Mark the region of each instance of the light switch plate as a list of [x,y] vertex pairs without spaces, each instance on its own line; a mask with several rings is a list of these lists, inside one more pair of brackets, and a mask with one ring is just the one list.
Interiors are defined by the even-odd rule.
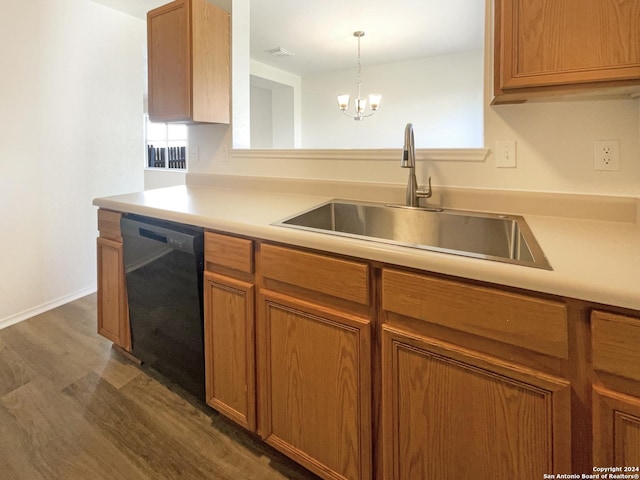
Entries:
[[495,148],[496,168],[516,168],[517,164],[516,151],[516,141],[496,141]]

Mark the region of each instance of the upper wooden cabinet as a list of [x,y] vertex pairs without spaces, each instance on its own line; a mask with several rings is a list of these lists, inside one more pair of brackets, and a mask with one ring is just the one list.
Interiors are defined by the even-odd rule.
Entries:
[[607,87],[616,87],[618,92],[640,91],[640,5],[637,0],[620,0],[613,2],[592,0],[495,0],[494,104],[520,102],[537,97],[545,97]]
[[149,115],[152,122],[219,123],[228,124],[230,120],[230,20],[227,12],[203,0],[178,0],[150,11],[147,15]]

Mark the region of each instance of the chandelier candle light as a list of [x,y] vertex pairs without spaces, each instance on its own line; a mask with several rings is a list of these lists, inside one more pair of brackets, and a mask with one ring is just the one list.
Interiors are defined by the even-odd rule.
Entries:
[[382,95],[374,94],[369,95],[369,101],[371,112],[372,113],[364,114],[368,100],[361,98],[361,71],[360,48],[360,39],[366,34],[362,31],[357,31],[352,34],[358,39],[358,71],[356,79],[358,90],[358,94],[355,103],[355,107],[356,111],[355,115],[347,112],[350,96],[347,94],[338,95],[337,99],[340,110],[347,116],[354,118],[357,121],[361,121],[366,117],[373,115],[379,108]]

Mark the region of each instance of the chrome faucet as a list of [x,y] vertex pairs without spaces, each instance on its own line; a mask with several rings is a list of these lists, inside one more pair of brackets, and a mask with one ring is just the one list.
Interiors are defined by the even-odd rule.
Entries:
[[408,123],[405,128],[403,154],[401,161],[401,167],[410,169],[406,193],[406,206],[415,207],[419,207],[419,198],[428,198],[432,196],[431,181],[431,177],[428,178],[428,189],[424,189],[418,188],[415,172],[415,149],[413,127],[412,123]]

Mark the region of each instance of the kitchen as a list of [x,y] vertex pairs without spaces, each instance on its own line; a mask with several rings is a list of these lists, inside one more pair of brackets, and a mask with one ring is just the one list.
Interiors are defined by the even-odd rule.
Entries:
[[[6,6],[3,28],[6,64],[23,66],[19,69],[5,69],[3,95],[4,133],[2,191],[3,198],[2,231],[4,248],[1,317],[6,325],[87,294],[95,289],[95,208],[90,206],[92,198],[143,190],[143,177],[138,160],[141,154],[140,109],[143,87],[139,61],[144,46],[145,22],[87,2],[65,2],[51,6],[35,2]],[[486,107],[484,111],[484,136],[487,147],[499,140],[516,139],[519,163],[517,169],[496,169],[491,156],[482,164],[437,163],[432,173],[435,185],[597,195],[637,199],[640,177],[638,99],[618,98]],[[230,144],[229,127],[197,127],[192,138],[199,143],[201,162],[192,166],[194,173],[214,173],[289,176],[290,162],[249,159],[245,162],[221,162],[216,157],[218,142],[200,141],[201,137],[224,139]],[[309,168],[312,177],[322,180],[345,180],[404,184],[407,176],[396,160],[374,163],[375,169],[334,158],[330,163],[305,159],[295,170]],[[621,158],[619,172],[597,172],[593,170],[593,140],[619,138]],[[234,2],[234,22],[242,22],[240,15],[244,2]],[[404,125],[398,125],[399,146]]]

